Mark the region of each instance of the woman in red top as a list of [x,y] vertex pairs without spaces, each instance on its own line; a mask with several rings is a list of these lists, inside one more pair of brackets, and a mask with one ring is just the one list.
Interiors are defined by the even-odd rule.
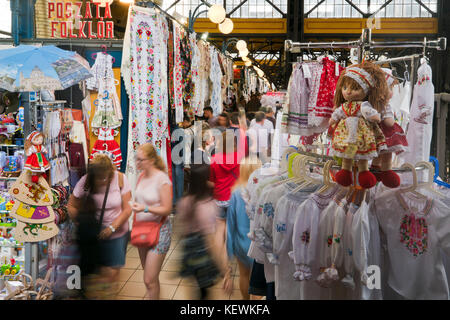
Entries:
[[216,246],[225,260],[226,258],[226,221],[227,211],[230,204],[231,193],[231,189],[239,176],[240,167],[239,163],[245,155],[246,143],[245,130],[241,127],[235,134],[234,130],[227,130],[221,134],[222,139],[217,144],[217,151],[211,159],[210,172],[210,180],[214,187],[213,192],[213,196],[219,209],[219,214],[217,218],[216,239],[215,238]]

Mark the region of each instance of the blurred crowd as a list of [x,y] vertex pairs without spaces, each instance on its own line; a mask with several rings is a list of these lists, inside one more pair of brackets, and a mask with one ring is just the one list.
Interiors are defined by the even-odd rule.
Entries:
[[[165,258],[170,247],[174,224],[181,230],[182,257],[178,272],[181,277],[192,277],[197,281],[200,299],[209,299],[209,288],[222,281],[222,289],[229,293],[233,288],[230,264],[236,258],[240,273],[239,288],[243,299],[272,297],[270,286],[265,282],[264,273],[247,255],[250,242],[247,236],[251,224],[246,211],[245,187],[251,173],[265,163],[270,161],[272,136],[275,125],[275,110],[271,107],[262,107],[256,112],[245,112],[243,108],[214,116],[211,107],[205,107],[203,117],[193,119],[186,113],[178,129],[183,130],[182,139],[172,142],[172,149],[181,142],[181,161],[172,161],[172,180],[168,176],[167,167],[151,143],[139,146],[136,156],[139,177],[135,186],[131,186],[125,175],[117,171],[107,155],[98,154],[90,161],[87,174],[78,182],[69,200],[68,211],[76,226],[82,281],[79,297],[83,299],[97,299],[99,291],[113,291],[121,269],[125,264],[127,247],[129,243],[137,247],[144,274],[142,279],[146,286],[148,299],[160,299],[159,275]],[[104,293],[103,298],[112,297]]]

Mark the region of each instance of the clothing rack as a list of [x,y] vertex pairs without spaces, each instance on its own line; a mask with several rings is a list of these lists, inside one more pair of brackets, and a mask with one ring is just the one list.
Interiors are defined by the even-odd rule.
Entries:
[[359,40],[344,42],[312,42],[306,43],[294,42],[291,40],[285,40],[285,52],[300,53],[302,49],[311,49],[318,48],[323,49],[346,48],[350,49],[354,48],[358,49],[358,61],[362,62],[364,54],[364,51],[374,48],[421,48],[425,51],[427,48],[432,49],[436,49],[440,51],[445,51],[447,47],[447,38],[441,37],[436,40],[428,40],[424,37],[424,41],[402,41],[398,42],[392,41],[386,41],[378,42],[372,41],[372,33],[371,29],[363,29],[362,34]]
[[[334,158],[330,156],[317,154],[315,153],[299,150],[294,152],[294,153],[298,153],[303,155],[308,156],[322,160],[322,161],[318,162],[312,161],[305,162],[309,165],[318,167],[323,168],[325,164],[326,161],[330,160],[334,160]],[[408,168],[392,168],[392,170],[399,173],[409,172],[412,170]],[[428,167],[424,166],[418,166],[414,168],[417,170],[415,171],[420,171],[425,169]],[[341,167],[337,165],[335,165],[330,168],[338,170],[342,168]]]

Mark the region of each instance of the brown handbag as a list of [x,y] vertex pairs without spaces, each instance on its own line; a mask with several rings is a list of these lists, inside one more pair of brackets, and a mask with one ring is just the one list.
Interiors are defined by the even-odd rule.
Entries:
[[[166,220],[166,216],[159,222],[152,221],[138,222],[136,220],[136,215],[134,215],[133,221],[133,225],[130,238],[131,238],[131,244],[134,246],[144,248],[154,247],[158,244],[159,240],[160,230],[162,226]],[[142,176],[140,176],[137,183],[138,185]]]

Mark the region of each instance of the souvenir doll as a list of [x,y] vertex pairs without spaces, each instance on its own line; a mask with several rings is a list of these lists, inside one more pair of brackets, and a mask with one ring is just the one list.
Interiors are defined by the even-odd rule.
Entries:
[[33,131],[27,138],[25,144],[25,150],[27,158],[24,167],[27,170],[31,171],[32,175],[32,182],[37,183],[39,179],[39,174],[41,174],[46,178],[45,172],[50,169],[50,164],[43,153],[47,153],[47,151],[43,145],[44,140],[44,136],[41,132]]
[[353,183],[352,172],[353,159],[357,162],[358,170],[358,181],[360,186],[367,189],[373,187],[377,182],[376,178],[369,170],[368,161],[377,157],[380,151],[386,149],[386,142],[379,126],[371,125],[381,121],[380,113],[384,110],[388,100],[388,88],[384,73],[380,67],[370,62],[365,62],[349,67],[342,73],[337,83],[334,101],[335,109],[329,122],[330,126],[335,127],[333,134],[331,154],[342,159],[342,169],[336,173],[336,182],[343,186],[348,186]]
[[[399,124],[396,123],[394,119],[394,114],[391,106],[389,102],[385,109],[381,114],[381,118],[380,127],[385,137],[387,148],[384,152],[381,152],[380,156],[376,158],[372,161],[371,169],[379,171],[374,174],[379,182],[380,180],[386,187],[395,188],[400,185],[400,178],[392,169],[392,153],[400,154],[405,151],[408,144],[405,133]],[[394,86],[398,81],[394,78],[390,69],[383,68],[383,70],[386,74],[386,79],[389,91],[388,99],[392,99],[393,92],[392,90]]]

